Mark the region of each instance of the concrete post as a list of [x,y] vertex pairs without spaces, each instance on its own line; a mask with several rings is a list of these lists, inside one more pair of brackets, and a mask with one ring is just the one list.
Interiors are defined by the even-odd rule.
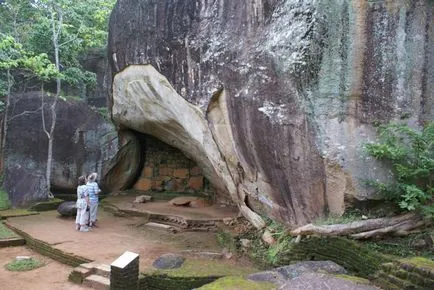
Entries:
[[110,287],[111,290],[136,290],[138,286],[139,266],[139,255],[132,252],[127,251],[123,254],[111,264]]

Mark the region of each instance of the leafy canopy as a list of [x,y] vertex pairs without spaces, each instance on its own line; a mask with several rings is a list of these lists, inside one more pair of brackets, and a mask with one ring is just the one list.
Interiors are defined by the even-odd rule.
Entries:
[[[33,74],[39,79],[43,81],[48,81],[61,76],[60,72],[56,69],[54,65],[48,58],[47,54],[43,53],[35,55],[34,54],[23,49],[23,46],[15,40],[12,36],[0,34],[0,73],[4,73],[5,71],[24,70],[31,72]],[[0,94],[6,94],[7,79],[0,83]]]
[[388,184],[376,182],[371,182],[385,198],[396,202],[402,210],[412,211],[421,210],[430,217],[434,215],[433,197],[434,189],[434,122],[430,122],[420,131],[412,129],[405,125],[391,124],[379,127],[379,142],[366,145],[367,152],[372,156],[379,160],[386,162],[391,166],[394,176],[394,182]]
[[[108,32],[107,28],[109,15],[116,0],[5,0],[0,2],[0,33],[13,37],[16,43],[20,43],[24,51],[31,52],[35,56],[39,56],[42,63],[39,68],[34,64],[27,63],[36,70],[46,67],[46,58],[54,63],[55,59],[53,39],[53,27],[60,30],[56,41],[60,48],[59,56],[60,68],[63,74],[62,79],[73,86],[84,83],[89,86],[94,86],[96,81],[95,74],[83,70],[79,61],[79,56],[84,54],[91,48],[102,48],[106,44]],[[37,77],[48,78],[50,74],[42,73]]]

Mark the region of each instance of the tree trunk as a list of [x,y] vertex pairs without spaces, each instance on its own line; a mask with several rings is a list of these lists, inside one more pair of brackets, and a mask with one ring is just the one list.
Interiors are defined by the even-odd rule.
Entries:
[[0,164],[0,172],[1,176],[3,174],[5,158],[6,156],[6,138],[8,130],[8,116],[10,104],[10,100],[13,82],[11,74],[9,68],[7,71],[7,83],[6,102],[4,111],[3,124],[3,133],[1,143],[1,158],[2,162]]
[[349,236],[358,239],[364,239],[378,237],[388,234],[404,235],[419,228],[430,224],[430,221],[417,214],[410,213],[404,215],[388,218],[381,218],[359,221],[346,224],[339,224],[319,226],[311,224],[303,226],[291,231],[291,235],[296,236],[316,235],[327,236]]
[[[46,131],[45,122],[43,122],[45,132],[48,138],[48,145],[47,162],[46,177],[48,197],[53,198],[54,197],[51,192],[51,177],[52,173],[53,153],[54,131],[56,124],[56,108],[57,102],[61,92],[61,80],[59,76],[56,80],[56,93],[52,105],[50,106],[51,124],[50,131]],[[57,70],[60,71],[60,64],[59,51],[60,47],[59,43],[59,39],[62,26],[63,18],[61,11],[56,11],[57,15],[57,19],[55,19],[55,13],[53,10],[51,15],[52,41],[54,50],[55,64]],[[44,118],[44,111],[42,111],[42,117]]]
[[47,181],[46,179],[47,184],[48,196],[49,198],[53,198],[54,197],[51,192],[51,177],[52,159],[53,140],[52,135],[51,138],[48,138],[48,151],[47,162],[46,175]]

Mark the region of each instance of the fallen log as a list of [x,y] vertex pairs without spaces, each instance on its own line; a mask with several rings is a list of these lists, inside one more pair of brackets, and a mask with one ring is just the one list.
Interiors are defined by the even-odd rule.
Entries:
[[291,231],[291,235],[296,236],[316,235],[327,236],[349,236],[358,239],[365,239],[379,237],[389,234],[405,235],[417,229],[430,224],[430,220],[425,219],[420,215],[412,213],[394,217],[371,219],[353,222],[345,224],[323,225],[324,226],[311,224],[303,226]]

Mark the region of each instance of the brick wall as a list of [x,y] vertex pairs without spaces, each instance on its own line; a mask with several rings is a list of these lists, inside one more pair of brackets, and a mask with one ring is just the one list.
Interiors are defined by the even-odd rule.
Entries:
[[134,186],[134,189],[146,191],[150,190],[163,191],[190,192],[195,192],[210,191],[209,184],[202,174],[202,170],[198,167],[194,161],[186,157],[181,151],[150,136],[146,136],[144,149],[145,157],[145,163],[140,176]]

